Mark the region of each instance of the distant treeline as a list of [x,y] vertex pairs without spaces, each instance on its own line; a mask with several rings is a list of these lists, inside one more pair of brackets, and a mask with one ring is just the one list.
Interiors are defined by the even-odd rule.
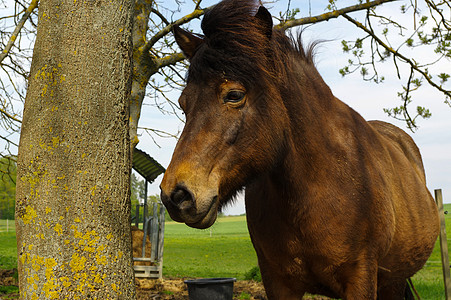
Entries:
[[16,177],[16,158],[13,156],[9,157],[1,157],[0,160],[0,219],[14,219],[15,205],[15,199]]

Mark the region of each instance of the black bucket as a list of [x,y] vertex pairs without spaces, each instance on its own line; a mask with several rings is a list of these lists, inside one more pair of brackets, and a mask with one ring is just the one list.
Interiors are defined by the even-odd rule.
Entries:
[[235,278],[207,278],[203,279],[188,280],[184,281],[187,284],[189,297],[190,300],[233,300],[233,285],[236,280]]

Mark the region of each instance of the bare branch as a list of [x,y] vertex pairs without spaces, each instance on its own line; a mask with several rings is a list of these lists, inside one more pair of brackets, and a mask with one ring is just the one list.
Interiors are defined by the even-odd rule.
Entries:
[[173,23],[166,26],[161,30],[154,35],[146,44],[143,49],[144,52],[150,50],[158,41],[159,40],[166,35],[171,31],[174,25],[181,25],[189,22],[190,21],[203,15],[214,6],[212,6],[202,9],[197,9],[195,10],[191,13],[179,19]]
[[275,26],[275,28],[285,30],[289,28],[306,24],[311,24],[329,20],[340,16],[347,13],[364,10],[373,7],[389,2],[398,1],[396,0],[376,0],[374,1],[368,2],[343,8],[344,9],[335,10],[330,12],[315,16],[296,19],[283,22]]
[[412,68],[411,70],[405,91],[405,95],[402,96],[404,103],[404,107],[403,114],[405,119],[407,123],[408,128],[413,131],[416,127],[414,119],[412,119],[407,108],[407,106],[410,100],[410,95],[411,90],[410,86],[412,82],[414,75],[414,71]]
[[170,23],[159,11],[153,8],[151,8],[151,12],[155,14],[167,25],[171,24]]
[[170,66],[174,65],[179,62],[184,60],[186,58],[184,54],[182,53],[174,53],[174,54],[163,57],[156,60],[156,62],[158,69],[168,66]]
[[23,27],[26,21],[29,17],[35,8],[37,7],[39,0],[33,0],[30,4],[28,8],[26,9],[24,14],[18,23],[11,36],[5,48],[0,55],[0,64],[4,59],[9,53],[19,33]]
[[142,127],[138,127],[138,129],[144,130],[151,138],[156,146],[160,148],[162,147],[157,143],[157,142],[153,135],[155,135],[161,138],[173,138],[178,139],[178,135],[180,132],[176,133],[178,134],[173,134],[163,131],[151,128]]
[[144,130],[149,133],[151,132],[155,134],[160,137],[165,138],[178,138],[178,134],[174,134],[164,131],[156,129],[143,127],[138,127],[138,129],[140,129]]
[[9,139],[4,137],[0,136],[0,140],[1,139],[5,141],[10,144],[14,145],[14,146],[18,147],[18,145]]
[[195,9],[197,9],[195,10],[199,9],[200,5],[202,1],[203,0],[198,0],[193,2],[197,2],[196,5]]
[[[444,2],[437,5],[434,2],[429,0],[425,0],[430,10],[433,10],[440,15],[441,19],[441,22],[436,22],[437,25],[442,23],[447,30],[451,30],[451,20],[447,20],[447,19],[443,14],[441,9],[437,7],[439,6],[438,5],[447,4],[451,9],[451,5],[445,1]],[[431,15],[433,15],[432,13],[431,11]]]
[[5,110],[1,108],[0,109],[0,114],[1,114],[7,117],[8,118],[20,123],[21,123],[21,120],[10,114]]

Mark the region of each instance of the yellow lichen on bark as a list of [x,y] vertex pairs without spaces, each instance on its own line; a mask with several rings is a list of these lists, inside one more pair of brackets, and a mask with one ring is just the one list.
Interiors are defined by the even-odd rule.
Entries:
[[57,223],[54,227],[54,229],[57,233],[59,237],[62,233],[62,228],[61,224]]
[[31,222],[35,222],[36,216],[37,218],[37,213],[35,209],[29,205],[25,208],[26,211],[24,215],[22,217],[23,222],[26,224],[30,224]]

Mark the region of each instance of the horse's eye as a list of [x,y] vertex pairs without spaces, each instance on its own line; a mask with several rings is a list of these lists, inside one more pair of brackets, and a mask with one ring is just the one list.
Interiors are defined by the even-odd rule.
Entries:
[[245,97],[245,93],[241,91],[237,90],[232,90],[228,92],[224,100],[224,102],[228,102],[235,103],[240,102]]

